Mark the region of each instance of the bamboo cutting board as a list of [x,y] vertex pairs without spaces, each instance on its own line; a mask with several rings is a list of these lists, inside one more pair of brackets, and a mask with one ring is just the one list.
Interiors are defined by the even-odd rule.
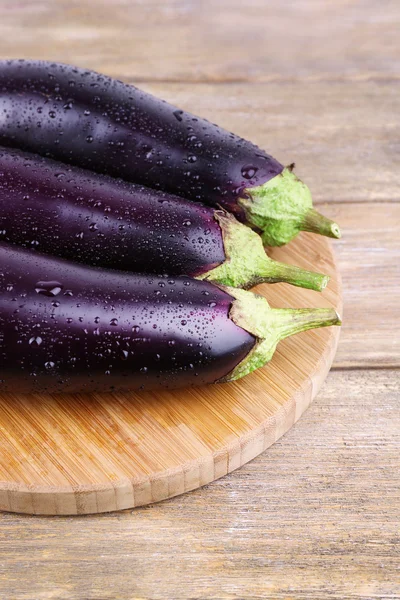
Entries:
[[[171,391],[98,395],[0,395],[0,510],[33,514],[63,515],[98,513],[129,508],[162,500],[207,484],[246,463],[270,446],[293,425],[309,405],[325,379],[335,354],[340,328],[332,327],[302,333],[281,342],[271,362],[262,369],[235,383]],[[333,306],[341,313],[340,279],[329,241],[321,237],[303,233],[290,245],[270,251],[272,258],[329,274],[332,280],[322,294],[282,284],[258,286],[257,292],[264,294],[273,307]]]

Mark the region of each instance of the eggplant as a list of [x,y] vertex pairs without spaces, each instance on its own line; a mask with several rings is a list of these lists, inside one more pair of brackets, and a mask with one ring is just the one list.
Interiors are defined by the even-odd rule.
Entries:
[[236,380],[264,365],[272,356],[278,342],[285,337],[310,328],[340,324],[339,317],[333,309],[271,309],[265,299],[250,292],[227,287],[221,288],[210,283],[189,278],[170,278],[136,275],[84,266],[1,243],[0,252],[0,351],[1,370],[0,392],[99,392],[189,386]]
[[251,143],[207,121],[175,107],[137,88],[94,72],[66,65],[42,61],[9,60],[0,62],[0,144],[25,150],[161,190],[227,210],[262,234],[263,243],[268,246],[287,244],[301,229],[336,238],[340,237],[339,226],[313,209],[310,191],[293,173],[293,165],[286,168],[275,159]]
[[252,230],[239,222],[229,213],[184,200],[180,197],[74,167],[39,156],[8,148],[0,148],[0,240],[90,265],[136,272],[191,276],[230,286],[248,288],[258,283],[285,281],[299,286],[320,290],[326,286],[328,277],[274,261],[266,255],[260,237]]

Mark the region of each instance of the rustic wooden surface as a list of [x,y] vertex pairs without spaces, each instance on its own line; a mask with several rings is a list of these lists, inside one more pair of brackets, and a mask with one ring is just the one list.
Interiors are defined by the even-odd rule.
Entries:
[[51,58],[89,67],[135,82],[256,141],[285,162],[296,160],[298,173],[309,183],[318,205],[341,224],[344,236],[335,246],[344,283],[345,321],[333,370],[316,401],[292,430],[268,451],[238,471],[198,491],[146,508],[98,517],[51,518],[21,517],[5,513],[0,515],[0,598],[110,600],[115,598],[250,599],[400,599],[399,526],[400,266],[400,205],[399,166],[400,6],[397,0],[296,0],[292,2],[221,0],[124,0],[0,1],[0,56]]

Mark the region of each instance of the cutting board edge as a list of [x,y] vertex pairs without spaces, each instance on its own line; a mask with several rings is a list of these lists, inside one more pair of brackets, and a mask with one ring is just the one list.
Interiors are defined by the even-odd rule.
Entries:
[[[72,486],[56,486],[30,485],[0,481],[0,511],[39,516],[65,516],[99,514],[134,508],[154,503],[180,495],[208,484],[243,466],[260,454],[282,437],[299,419],[317,395],[325,380],[333,363],[340,335],[340,327],[334,327],[326,330],[328,337],[323,351],[313,370],[291,397],[275,412],[255,428],[227,444],[221,449],[184,463],[178,467],[159,471],[151,475],[138,478],[126,478],[115,481],[110,480],[105,483]],[[341,316],[343,311],[342,282],[336,259],[330,241],[323,239],[329,249],[337,288],[336,308]]]

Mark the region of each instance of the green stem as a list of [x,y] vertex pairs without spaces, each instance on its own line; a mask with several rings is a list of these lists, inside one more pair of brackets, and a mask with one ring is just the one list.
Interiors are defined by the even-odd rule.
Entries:
[[323,235],[329,237],[338,239],[342,236],[338,225],[334,222],[324,216],[314,209],[310,208],[306,213],[303,218],[301,225],[301,229],[304,231],[311,232]]
[[279,333],[279,340],[304,331],[315,328],[325,327],[333,325],[340,325],[341,321],[337,312],[331,308],[294,309],[288,308],[279,309],[272,309],[274,322],[276,328]]
[[322,291],[327,285],[329,281],[329,276],[310,271],[304,270],[298,267],[272,260],[265,255],[265,260],[264,265],[260,265],[258,271],[261,282],[273,283],[284,282],[292,285],[317,291]]
[[277,309],[271,308],[265,298],[249,292],[228,288],[222,288],[234,298],[229,315],[236,325],[252,334],[256,340],[252,349],[242,362],[238,364],[233,371],[219,381],[224,382],[240,379],[255,370],[265,365],[272,357],[279,342],[287,337],[310,329],[342,324],[340,318],[336,311],[332,308],[290,309],[292,308]]
[[248,227],[238,222],[233,215],[222,211],[215,211],[214,215],[220,226],[222,231],[226,260],[220,265],[196,278],[205,279],[217,284],[247,289],[261,283],[272,283],[283,282],[293,285],[319,291],[325,288],[329,280],[328,276],[304,270],[298,267],[275,261],[269,258],[264,249],[260,236]]

